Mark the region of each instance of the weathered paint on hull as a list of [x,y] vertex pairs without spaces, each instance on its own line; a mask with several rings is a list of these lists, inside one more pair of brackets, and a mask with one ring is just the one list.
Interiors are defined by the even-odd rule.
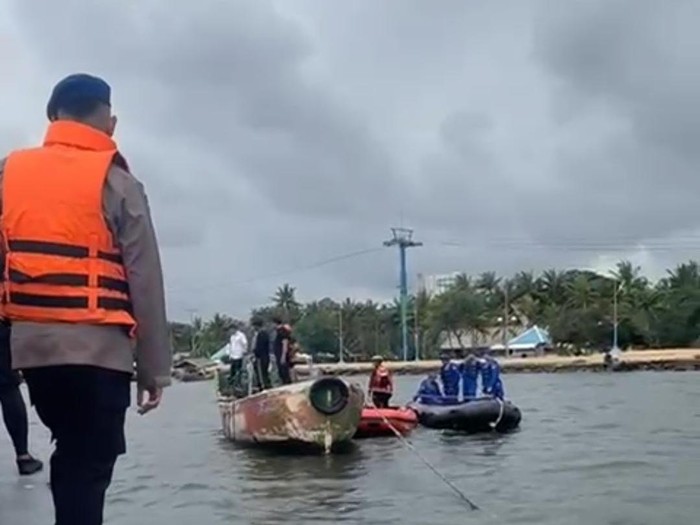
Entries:
[[329,378],[333,380],[340,380],[347,388],[348,393],[346,405],[336,413],[327,415],[319,411],[312,405],[310,396],[311,388],[318,380],[311,380],[266,390],[241,399],[219,398],[219,408],[223,433],[227,439],[237,442],[276,444],[305,444],[329,451],[333,446],[350,440],[355,433],[360,421],[364,398],[363,390],[357,385],[338,378]]

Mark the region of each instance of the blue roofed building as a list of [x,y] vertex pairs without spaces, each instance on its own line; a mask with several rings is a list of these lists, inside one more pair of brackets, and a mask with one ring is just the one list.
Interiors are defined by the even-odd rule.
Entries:
[[543,355],[547,352],[553,350],[552,340],[548,332],[544,329],[534,325],[508,341],[507,345],[499,344],[490,345],[491,350],[495,352],[501,352],[505,354],[526,356],[529,355]]

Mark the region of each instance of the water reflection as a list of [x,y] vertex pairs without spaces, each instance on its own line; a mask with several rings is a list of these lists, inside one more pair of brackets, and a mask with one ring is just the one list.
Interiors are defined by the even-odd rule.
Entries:
[[220,446],[227,450],[231,459],[230,464],[243,488],[239,493],[240,502],[251,515],[251,523],[277,523],[289,518],[310,520],[322,516],[352,514],[362,506],[365,494],[362,485],[358,480],[368,475],[368,457],[358,446],[347,447],[340,453],[330,455],[316,454],[297,455],[277,449],[261,449],[230,444],[222,440]]
[[[350,453],[329,456],[292,456],[236,446],[220,438],[218,415],[209,384],[195,384],[174,386],[162,411],[143,419],[130,415],[129,453],[119,461],[107,508],[107,523],[125,525],[199,523],[208,525],[387,524],[420,525],[457,523],[558,525],[572,523],[696,524],[697,495],[700,490],[700,455],[692,453],[700,442],[700,391],[697,373],[637,374],[617,380],[593,375],[509,375],[507,389],[523,411],[523,429],[516,434],[468,436],[419,428],[409,438],[416,450],[485,511],[473,514],[414,454],[394,438],[362,440]],[[0,523],[45,524],[50,511],[50,495],[37,479],[35,490],[19,490],[13,470],[0,471]],[[42,458],[49,455],[49,439],[37,427],[32,438]],[[414,391],[417,378],[397,378],[402,401]],[[12,465],[11,448],[0,446],[0,463]]]

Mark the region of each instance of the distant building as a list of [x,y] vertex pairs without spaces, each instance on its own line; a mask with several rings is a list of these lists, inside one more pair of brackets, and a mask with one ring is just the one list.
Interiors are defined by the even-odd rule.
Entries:
[[454,285],[456,278],[461,272],[453,272],[448,274],[428,275],[418,274],[418,289],[425,292],[430,296],[440,295],[446,291],[452,286]]
[[[547,351],[551,351],[553,347],[550,335],[546,330],[535,325],[529,328],[517,336],[508,341],[507,349],[511,355],[522,355],[523,357],[529,355],[544,355]],[[491,345],[491,349],[496,352],[506,352],[506,346],[500,343]]]
[[[504,346],[502,343],[504,341],[503,334],[503,326],[494,326],[483,333],[461,332],[457,338],[456,334],[445,332],[441,336],[440,351],[467,352],[476,352],[487,349],[493,349],[497,353],[501,353]],[[509,336],[518,333],[519,327],[511,324],[508,328]]]

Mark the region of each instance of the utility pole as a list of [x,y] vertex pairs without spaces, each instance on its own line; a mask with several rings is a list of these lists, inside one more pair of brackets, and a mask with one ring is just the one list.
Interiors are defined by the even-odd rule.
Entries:
[[338,344],[339,346],[339,362],[344,364],[344,351],[343,328],[343,324],[342,305],[341,305],[338,312],[339,326]]
[[618,296],[620,289],[620,284],[616,277],[614,283],[615,288],[613,298],[613,342],[612,351],[616,356],[619,352],[618,339],[618,328],[619,324],[618,313]]
[[398,246],[400,258],[400,296],[401,318],[401,327],[402,343],[403,361],[407,361],[408,353],[407,307],[408,286],[407,279],[406,256],[406,249],[412,247],[418,247],[424,244],[420,242],[413,241],[413,229],[399,228],[392,228],[392,239],[383,243],[386,247]]
[[420,361],[419,354],[419,332],[418,309],[418,299],[417,294],[414,299],[414,341],[415,353],[414,357],[415,361]]
[[192,355],[196,355],[196,336],[194,327],[194,323],[198,310],[194,308],[190,308],[187,310],[190,314],[190,352]]
[[508,332],[509,324],[509,285],[508,281],[504,281],[504,332],[503,336],[504,340],[503,343],[506,357],[510,357],[509,340]]

